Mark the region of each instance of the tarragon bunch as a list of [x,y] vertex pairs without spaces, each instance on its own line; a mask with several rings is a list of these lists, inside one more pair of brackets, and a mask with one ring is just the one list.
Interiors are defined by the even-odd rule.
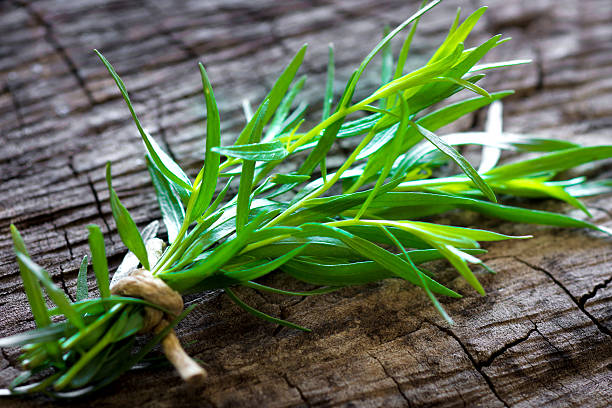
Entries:
[[[301,47],[254,113],[247,109],[247,123],[233,145],[221,145],[220,118],[212,88],[203,65],[199,64],[207,112],[204,163],[194,181],[165,153],[141,125],[124,84],[109,62],[98,53],[122,93],[146,148],[146,159],[168,235],[168,245],[156,262],[150,264],[146,246],[154,234],[149,230],[141,234],[112,187],[109,164],[107,175],[112,210],[122,241],[144,268],[182,294],[221,288],[241,308],[267,321],[301,330],[308,329],[266,314],[244,303],[233,290],[238,286],[288,295],[307,296],[389,278],[400,278],[422,288],[445,320],[452,322],[435,296],[462,297],[421,266],[424,262],[445,258],[478,293],[485,293],[468,264],[484,265],[476,256],[484,253],[478,242],[523,238],[484,230],[443,225],[420,219],[455,209],[472,211],[514,222],[606,230],[591,223],[560,214],[499,204],[496,197],[555,197],[588,212],[578,197],[612,191],[611,180],[589,182],[582,178],[559,180],[557,176],[566,169],[612,156],[612,146],[584,147],[565,141],[505,133],[501,126],[501,104],[495,103],[489,111],[486,131],[439,136],[434,132],[461,117],[509,95],[512,91],[489,93],[478,85],[486,70],[524,63],[520,60],[478,64],[487,52],[507,41],[499,34],[472,48],[465,48],[464,41],[486,9],[480,8],[461,22],[458,12],[446,38],[424,66],[406,74],[405,64],[419,18],[439,2],[429,3],[384,37],[352,74],[339,98],[334,95],[334,52],[330,46],[322,119],[311,129],[304,129],[305,104],[293,108],[295,99],[305,84],[305,77],[295,78],[307,48]],[[106,385],[140,361],[190,309],[180,315],[142,347],[134,350],[134,339],[142,327],[144,306],[164,309],[142,299],[112,295],[109,289],[109,272],[100,227],[89,226],[91,259],[101,297],[88,299],[86,279],[88,259],[82,263],[77,282],[77,301],[73,303],[54,285],[46,271],[31,260],[14,225],[11,230],[24,285],[38,329],[0,340],[0,346],[22,346],[21,364],[27,371],[13,382],[8,394],[42,392],[59,397],[82,395]],[[366,68],[376,56],[382,57],[382,85],[363,99],[355,98],[355,90]],[[317,287],[309,292],[298,292],[270,287],[258,282],[261,277],[277,270]],[[338,139],[355,138],[354,149],[339,168],[327,169],[326,157]],[[464,145],[483,146],[479,169],[475,169],[455,148]],[[533,153],[530,159],[498,165],[502,150]],[[406,27],[411,26],[397,59],[393,59],[390,43]],[[451,104],[439,104],[464,89],[467,98]],[[41,291],[41,285],[57,307],[48,309]],[[279,172],[280,164],[294,165],[292,172]],[[305,158],[300,164],[290,158],[301,152]],[[448,174],[448,168],[458,168],[458,174]],[[63,321],[50,319],[63,314]]]

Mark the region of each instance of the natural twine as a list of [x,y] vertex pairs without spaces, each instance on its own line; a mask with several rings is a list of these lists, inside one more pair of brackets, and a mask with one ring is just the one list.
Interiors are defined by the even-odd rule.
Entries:
[[[145,269],[133,269],[111,284],[111,293],[121,296],[137,297],[159,306],[169,312],[166,313],[151,307],[145,307],[144,325],[140,332],[143,333],[152,332],[156,334],[162,331],[168,326],[170,321],[174,319],[182,312],[184,304],[181,295],[170,287],[162,280],[153,276],[151,272]],[[161,342],[162,349],[167,358],[174,366],[183,380],[192,385],[201,385],[207,376],[206,371],[187,354],[180,344],[175,332],[172,328]]]

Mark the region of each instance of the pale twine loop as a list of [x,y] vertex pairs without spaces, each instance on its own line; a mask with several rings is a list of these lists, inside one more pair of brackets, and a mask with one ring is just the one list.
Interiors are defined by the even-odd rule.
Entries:
[[[111,293],[122,296],[138,297],[169,311],[171,320],[175,318],[183,311],[183,301],[181,295],[172,289],[162,280],[153,276],[150,272],[144,269],[136,269],[111,286]],[[145,318],[143,327],[141,333],[151,332],[160,323],[165,313],[158,309],[150,307],[145,307]]]
[[[111,293],[122,296],[137,297],[159,306],[167,311],[166,313],[152,307],[145,307],[144,325],[140,332],[148,332],[152,331],[157,334],[162,331],[169,325],[169,321],[177,317],[183,311],[183,301],[181,295],[168,286],[164,281],[154,276],[147,269],[134,269],[111,286]],[[190,384],[195,385],[201,384],[207,375],[206,371],[187,355],[180,343],[173,329],[171,329],[161,342],[162,349],[167,358],[174,366],[185,381]]]

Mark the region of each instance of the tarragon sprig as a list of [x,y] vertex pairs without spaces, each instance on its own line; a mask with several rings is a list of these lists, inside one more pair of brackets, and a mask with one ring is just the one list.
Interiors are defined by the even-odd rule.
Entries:
[[[467,210],[510,221],[568,227],[588,228],[609,233],[607,229],[566,215],[499,204],[498,197],[547,197],[561,199],[589,213],[578,197],[611,192],[612,181],[558,180],[559,173],[584,163],[612,157],[612,146],[584,147],[565,141],[504,133],[500,101],[512,91],[488,92],[478,85],[486,70],[526,63],[522,60],[478,64],[490,50],[506,42],[499,34],[474,47],[465,49],[464,42],[486,9],[480,8],[460,23],[459,12],[442,44],[423,67],[406,73],[405,64],[418,20],[439,2],[433,0],[385,36],[354,71],[338,98],[334,94],[334,48],[330,48],[321,122],[304,130],[305,105],[293,103],[305,84],[305,77],[295,78],[306,53],[306,45],[299,50],[254,112],[246,102],[247,123],[232,146],[221,146],[221,122],[214,93],[203,64],[199,65],[207,114],[204,164],[193,181],[158,145],[138,119],[124,83],[109,62],[96,51],[119,88],[146,148],[146,160],[167,232],[168,245],[158,261],[150,264],[147,246],[155,236],[155,227],[141,233],[112,187],[110,163],[107,176],[112,211],[121,239],[130,252],[121,270],[141,265],[181,294],[221,288],[238,306],[264,320],[301,330],[308,329],[258,311],[239,298],[233,288],[239,286],[288,295],[308,296],[388,278],[402,278],[423,289],[443,318],[452,321],[435,296],[462,296],[436,280],[435,275],[420,265],[433,260],[446,259],[479,294],[485,291],[467,264],[486,265],[476,256],[484,253],[478,242],[522,238],[484,230],[436,224],[422,218],[452,210]],[[185,312],[134,354],[134,338],[143,325],[143,307],[160,307],[140,299],[111,295],[102,232],[93,224],[88,228],[92,264],[101,297],[89,299],[86,281],[88,257],[82,261],[77,280],[77,301],[73,303],[54,285],[46,271],[31,260],[18,230],[12,225],[11,230],[21,274],[38,329],[0,340],[0,347],[22,346],[21,363],[26,370],[4,394],[42,392],[58,397],[76,397],[105,386],[142,359],[190,309]],[[485,131],[438,135],[434,132],[459,118],[494,102]],[[362,73],[377,55],[382,57],[382,85],[356,102],[355,96]],[[276,270],[318,287],[305,293],[266,286],[256,280]],[[354,149],[338,169],[327,169],[326,158],[334,144],[341,138],[355,138]],[[483,155],[478,171],[456,149],[463,145],[482,145]],[[498,164],[502,150],[542,153],[537,157],[508,164]],[[395,63],[391,52],[390,41],[408,26],[412,25]],[[439,108],[439,103],[465,89],[473,96]],[[443,174],[439,167],[452,162],[461,170],[458,174]],[[47,309],[41,286],[57,307]],[[295,164],[292,172],[279,172],[279,164]],[[307,156],[299,165],[291,157],[307,151]],[[53,315],[63,315],[65,320],[52,322]]]

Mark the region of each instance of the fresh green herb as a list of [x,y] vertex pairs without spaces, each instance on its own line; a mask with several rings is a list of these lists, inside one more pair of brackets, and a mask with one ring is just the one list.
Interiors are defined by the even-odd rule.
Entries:
[[[349,79],[341,95],[335,99],[334,49],[330,46],[321,122],[309,129],[303,129],[305,106],[291,107],[305,84],[305,77],[295,79],[307,48],[302,46],[254,113],[248,103],[244,104],[248,122],[232,146],[221,146],[220,117],[212,87],[203,65],[199,65],[207,113],[204,163],[194,181],[165,153],[140,124],[123,82],[109,62],[96,51],[118,86],[145,145],[147,163],[166,228],[168,248],[154,256],[155,226],[141,233],[111,185],[110,164],[106,172],[111,204],[119,235],[130,252],[121,268],[122,274],[141,265],[181,294],[221,287],[239,307],[267,321],[301,330],[309,329],[263,313],[242,301],[233,290],[236,286],[296,296],[313,295],[387,278],[400,278],[422,288],[444,320],[453,322],[435,296],[461,297],[421,268],[422,263],[445,258],[479,294],[485,291],[467,264],[477,264],[489,269],[475,256],[484,253],[478,242],[529,238],[508,236],[489,231],[435,224],[421,219],[455,209],[473,211],[509,221],[598,230],[611,234],[606,228],[564,215],[496,203],[508,196],[557,198],[588,212],[578,198],[612,191],[611,180],[587,181],[582,177],[569,180],[558,179],[561,172],[585,163],[612,157],[612,146],[582,147],[569,142],[503,133],[500,99],[512,94],[511,90],[490,93],[476,84],[485,76],[473,72],[525,63],[521,60],[477,64],[489,51],[505,42],[499,34],[468,50],[463,43],[486,9],[481,8],[461,22],[459,12],[442,44],[424,66],[406,74],[405,66],[418,21],[439,2],[423,2],[421,9],[394,30],[385,29],[383,40],[369,53]],[[71,303],[53,283],[47,273],[29,258],[24,242],[14,225],[11,230],[24,287],[38,328],[0,340],[0,347],[23,346],[22,364],[27,371],[4,394],[43,392],[56,397],[77,397],[105,386],[145,356],[189,310],[176,317],[139,352],[132,354],[135,336],[142,328],[144,306],[170,311],[144,300],[112,295],[102,233],[94,224],[88,227],[91,259],[101,298],[87,299],[87,256],[82,261],[77,281],[77,302]],[[469,132],[438,136],[434,132],[457,119],[493,102],[484,132]],[[361,75],[375,57],[382,57],[382,86],[357,102],[353,100]],[[272,288],[255,281],[277,269],[298,280],[322,287],[303,292]],[[354,149],[341,167],[328,170],[326,159],[332,147],[340,138],[355,138]],[[477,171],[456,148],[467,144],[482,146],[483,156]],[[499,165],[502,152],[508,150],[543,153],[535,158]],[[395,62],[391,50],[391,41],[407,26],[412,25]],[[440,108],[438,103],[463,90],[477,95]],[[226,201],[234,177],[240,177],[236,196]],[[57,307],[49,310],[42,295],[41,285]],[[309,154],[299,166],[291,159],[303,150]],[[445,163],[458,165],[461,173],[449,175]],[[280,165],[296,164],[292,172],[279,172]],[[40,381],[23,385],[39,372],[45,375]],[[52,322],[50,316],[64,315],[65,321]]]

